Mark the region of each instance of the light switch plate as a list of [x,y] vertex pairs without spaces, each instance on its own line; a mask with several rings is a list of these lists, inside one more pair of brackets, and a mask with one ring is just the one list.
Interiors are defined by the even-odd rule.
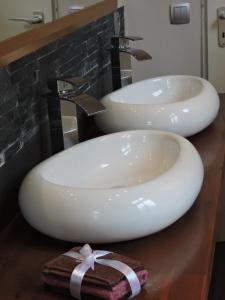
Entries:
[[190,3],[182,3],[180,4],[171,4],[170,7],[170,20],[171,24],[175,24],[177,25],[182,24],[186,24],[190,23]]

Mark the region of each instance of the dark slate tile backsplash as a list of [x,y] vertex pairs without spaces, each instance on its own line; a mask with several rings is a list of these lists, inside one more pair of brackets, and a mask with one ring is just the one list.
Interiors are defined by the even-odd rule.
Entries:
[[[110,58],[109,54],[105,49],[110,43],[110,38],[114,33],[114,22],[113,13],[87,25],[83,28],[64,37],[0,69],[0,179],[0,219],[7,201],[16,201],[15,196],[22,178],[29,169],[48,156],[49,141],[48,140],[48,120],[47,103],[46,99],[43,95],[48,91],[46,82],[50,78],[61,76],[80,76],[86,78],[90,83],[90,87],[88,93],[99,98],[112,90],[110,62]],[[121,19],[121,33],[124,32],[123,8],[118,9]],[[19,168],[18,176],[10,175],[14,167]],[[12,197],[9,190],[14,190]],[[31,157],[32,149],[35,154]],[[29,152],[29,157],[24,154]]]

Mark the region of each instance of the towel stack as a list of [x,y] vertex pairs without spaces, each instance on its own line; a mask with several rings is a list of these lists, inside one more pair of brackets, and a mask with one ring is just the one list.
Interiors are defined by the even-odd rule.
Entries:
[[[90,269],[87,271],[82,282],[82,293],[83,299],[87,299],[88,294],[89,295],[104,299],[113,300],[127,298],[131,293],[129,284],[124,275],[115,269],[96,263],[95,264],[94,270]],[[70,294],[70,277],[75,267],[81,263],[73,258],[61,255],[44,265],[42,276],[43,282],[49,287],[54,290],[66,294]],[[147,270],[139,262],[125,256],[115,253],[110,253],[104,256],[104,259],[109,259],[121,261],[133,269],[139,280],[141,287],[145,284],[147,280],[148,274]],[[78,253],[81,248],[76,247],[70,250]]]

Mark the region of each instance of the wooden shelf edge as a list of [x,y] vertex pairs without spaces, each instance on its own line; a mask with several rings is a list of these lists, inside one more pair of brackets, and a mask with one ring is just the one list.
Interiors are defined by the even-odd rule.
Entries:
[[19,59],[28,54],[78,29],[83,27],[88,24],[102,17],[111,13],[117,9],[117,0],[105,0],[93,5],[88,7],[83,10],[61,18],[46,24],[43,27],[31,30],[27,32],[19,34],[0,43],[0,67],[3,67],[14,61]]

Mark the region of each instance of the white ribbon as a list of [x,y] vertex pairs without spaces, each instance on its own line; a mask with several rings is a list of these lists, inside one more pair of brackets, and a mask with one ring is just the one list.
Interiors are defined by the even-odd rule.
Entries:
[[64,255],[75,259],[81,263],[75,267],[71,275],[70,280],[70,292],[72,296],[78,299],[81,299],[81,286],[85,273],[91,268],[93,271],[95,262],[103,265],[111,267],[121,272],[127,279],[131,289],[131,296],[128,298],[131,299],[140,293],[141,288],[139,280],[135,272],[127,265],[121,262],[116,260],[106,259],[98,259],[112,252],[107,251],[99,250],[92,251],[91,247],[86,243],[79,251],[80,252],[69,251],[63,254]]

